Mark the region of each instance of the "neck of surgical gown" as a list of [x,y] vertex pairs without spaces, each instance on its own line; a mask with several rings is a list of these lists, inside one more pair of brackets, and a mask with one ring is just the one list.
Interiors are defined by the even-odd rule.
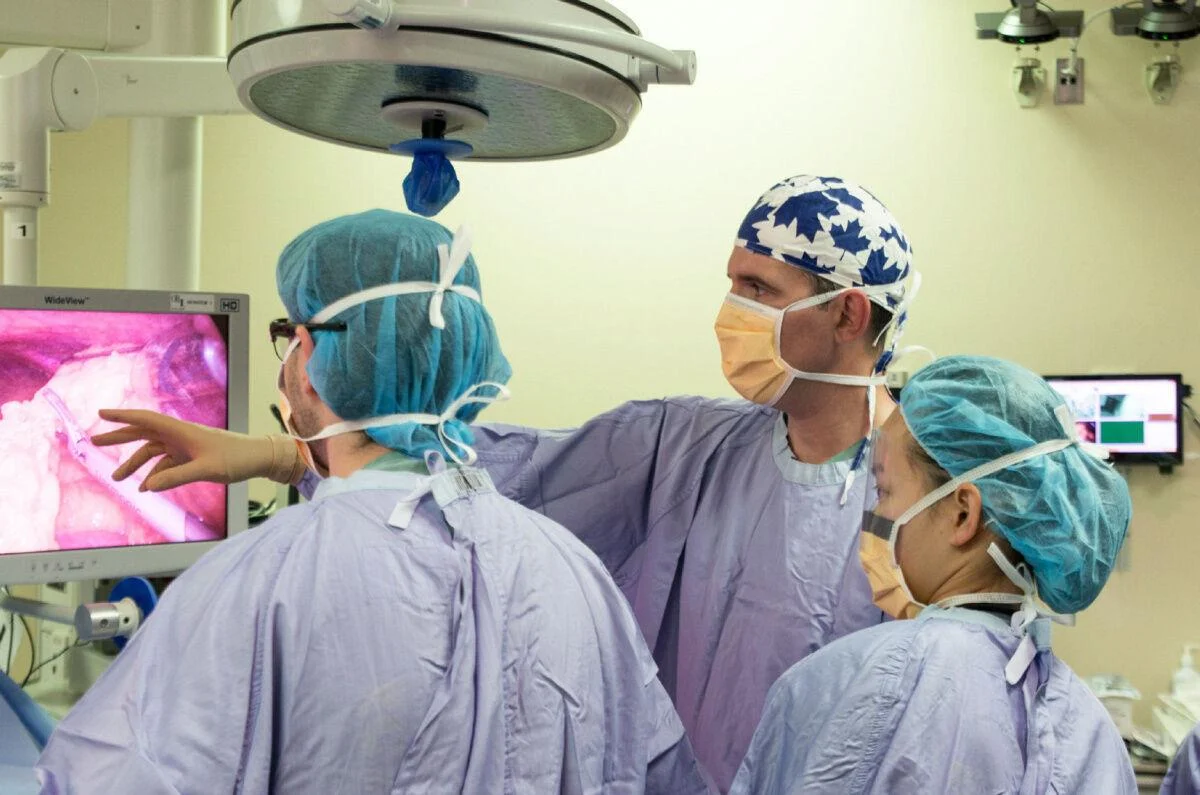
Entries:
[[107,672],[58,726],[39,763],[46,792],[514,793],[699,792],[704,784],[629,608],[598,560],[564,529],[485,488],[452,495],[454,471],[442,473],[442,489],[415,501],[407,499],[426,479],[377,469],[322,483],[312,502],[285,510],[260,527],[219,545],[168,588],[158,608]]
[[773,687],[760,725],[733,788],[734,793],[1021,793],[1097,793],[1134,795],[1138,790],[1123,740],[1104,707],[1070,668],[1047,650],[1039,654],[1016,685],[1006,683],[1005,668],[1022,638],[1001,618],[976,610],[927,608],[916,620],[890,622],[843,638],[794,666]]

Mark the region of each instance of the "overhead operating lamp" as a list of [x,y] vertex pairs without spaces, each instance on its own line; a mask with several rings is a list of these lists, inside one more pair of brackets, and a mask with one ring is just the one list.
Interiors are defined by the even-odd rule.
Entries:
[[[977,39],[994,39],[1018,47],[1018,56],[1011,73],[1012,91],[1022,107],[1033,107],[1038,104],[1046,84],[1046,71],[1036,54],[1039,45],[1064,37],[1079,37],[1083,28],[1085,14],[1081,11],[1051,11],[1037,0],[1012,0],[1012,6],[1007,12],[977,13],[975,17]],[[1020,56],[1021,46],[1034,46],[1036,56]]]
[[1112,31],[1119,36],[1134,35],[1154,43],[1156,48],[1165,43],[1172,44],[1172,52],[1155,56],[1145,67],[1144,78],[1147,90],[1153,101],[1158,104],[1169,104],[1182,78],[1182,64],[1178,55],[1179,42],[1200,36],[1200,17],[1197,13],[1195,0],[1180,2],[1173,0],[1143,0],[1141,7],[1115,8],[1111,11]]
[[665,49],[645,40],[631,18],[600,0],[233,0],[229,71],[241,100],[250,111],[272,123],[314,138],[358,148],[413,156],[414,166],[405,189],[413,210],[433,215],[451,198],[458,187],[449,160],[524,161],[572,157],[602,150],[623,140],[640,109],[643,94],[651,84],[692,84],[696,75],[694,52]]

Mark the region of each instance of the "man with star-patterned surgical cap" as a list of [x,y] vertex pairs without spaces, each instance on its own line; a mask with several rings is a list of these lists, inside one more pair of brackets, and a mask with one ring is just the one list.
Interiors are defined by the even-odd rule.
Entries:
[[[859,561],[858,542],[864,511],[874,505],[867,440],[895,408],[885,392],[883,374],[891,358],[917,283],[908,241],[887,208],[860,186],[838,178],[800,176],[774,186],[754,205],[741,228],[726,270],[732,286],[715,322],[724,373],[743,400],[682,397],[626,403],[567,433],[486,424],[473,427],[478,458],[503,494],[567,527],[598,555],[628,599],[697,755],[717,789],[727,791],[750,744],[772,683],[793,664],[839,637],[884,620]],[[265,457],[253,468],[260,474],[291,469]],[[225,434],[218,446],[244,444]]]
[[874,503],[866,440],[894,409],[883,383],[918,277],[912,269],[910,245],[890,212],[865,189],[841,179],[800,176],[776,185],[757,202],[743,223],[727,267],[731,288],[715,323],[724,373],[745,401],[684,397],[627,403],[566,434],[498,426],[478,430],[480,458],[510,497],[552,517],[573,531],[601,557],[630,601],[699,758],[719,790],[727,791],[752,738],[770,686],[790,666],[832,640],[883,620],[857,556],[863,512]]

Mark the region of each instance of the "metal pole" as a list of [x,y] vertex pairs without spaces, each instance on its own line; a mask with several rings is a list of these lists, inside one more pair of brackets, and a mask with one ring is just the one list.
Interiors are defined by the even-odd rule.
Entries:
[[[198,118],[138,118],[130,120],[129,133],[130,158],[129,229],[126,280],[128,288],[151,289],[198,290],[200,278],[202,119]],[[151,41],[136,52],[147,55],[223,55],[225,47],[225,17],[221,0],[156,0]]]

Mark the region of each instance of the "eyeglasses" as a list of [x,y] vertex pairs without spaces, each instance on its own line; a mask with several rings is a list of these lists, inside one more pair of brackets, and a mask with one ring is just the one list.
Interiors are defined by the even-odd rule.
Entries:
[[303,327],[310,332],[331,331],[347,331],[347,325],[343,322],[315,323],[292,323],[286,317],[270,321],[269,332],[272,343],[278,358],[282,361],[285,354],[296,334],[298,328]]

